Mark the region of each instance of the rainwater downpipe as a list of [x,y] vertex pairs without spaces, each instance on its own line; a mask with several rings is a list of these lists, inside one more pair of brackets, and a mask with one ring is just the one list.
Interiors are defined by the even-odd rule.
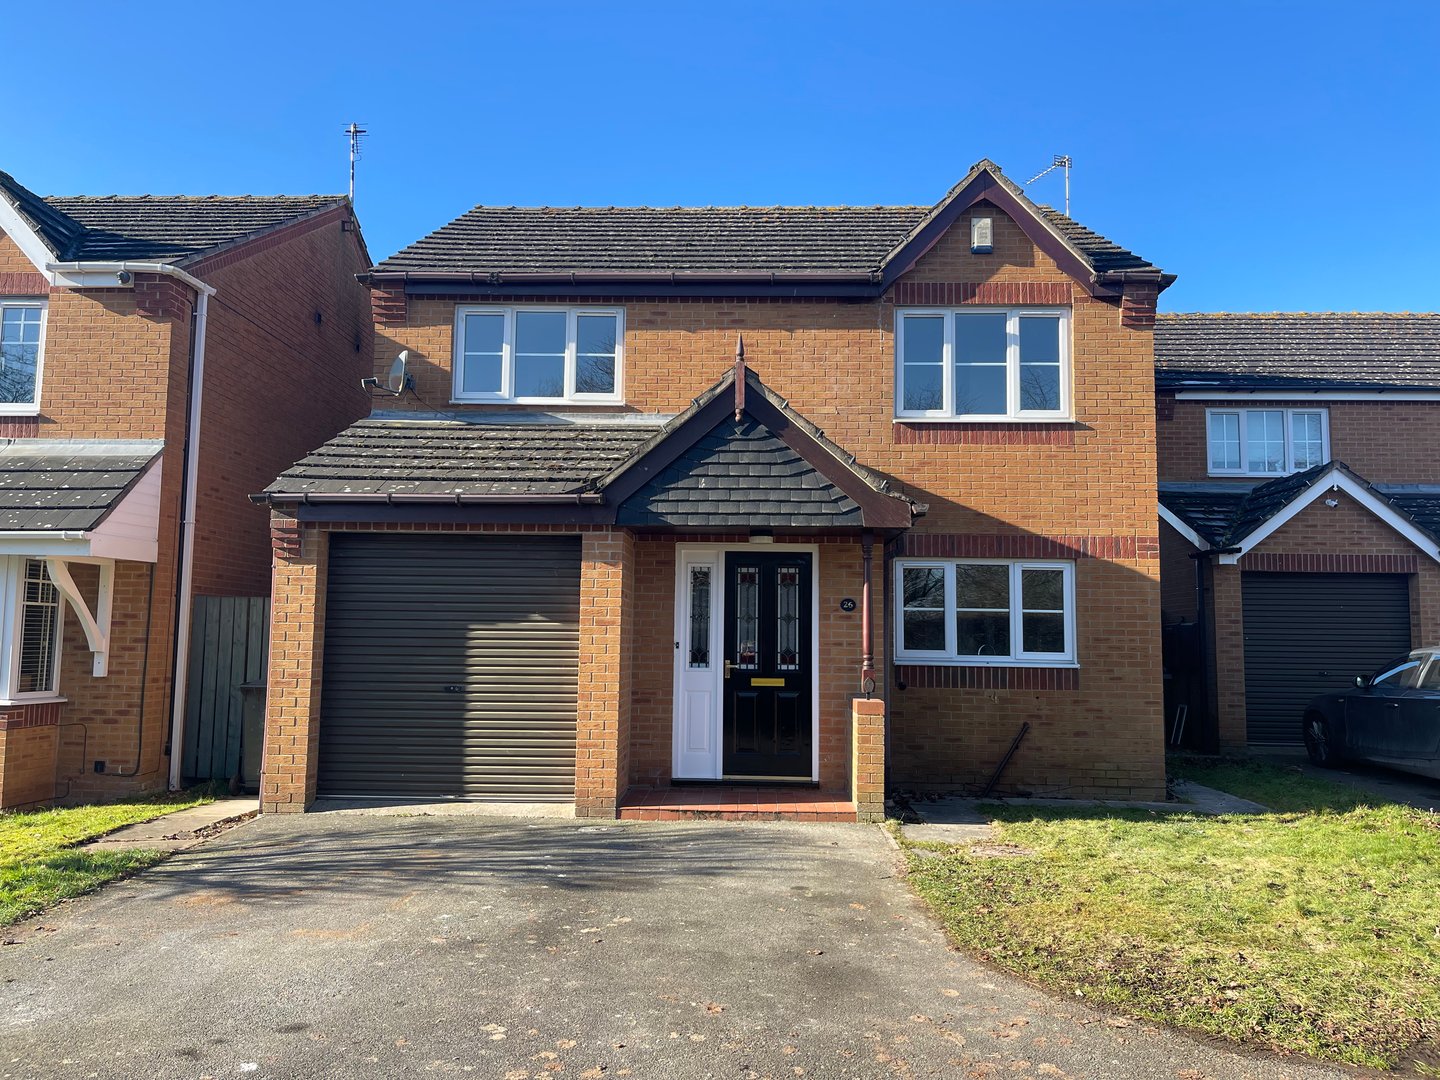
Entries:
[[[193,320],[187,393],[187,423],[182,449],[184,484],[182,493],[179,580],[176,592],[175,641],[171,704],[169,787],[172,791],[182,787],[183,747],[193,580],[193,560],[201,420],[209,300],[217,290],[179,267],[167,263],[134,261],[88,262],[48,263],[53,283],[60,274],[81,276],[117,274],[117,284],[129,286],[135,273],[162,275],[179,281],[196,291],[197,300]],[[88,287],[100,287],[86,280]]]

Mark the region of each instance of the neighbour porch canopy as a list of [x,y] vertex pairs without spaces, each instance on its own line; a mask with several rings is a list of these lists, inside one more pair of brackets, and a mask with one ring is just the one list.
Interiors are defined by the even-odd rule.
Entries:
[[[0,445],[0,557],[42,560],[49,578],[75,611],[93,655],[93,674],[98,677],[107,674],[115,561],[157,562],[162,444],[156,441],[128,440],[23,439]],[[70,571],[71,564],[91,564],[99,567],[99,586],[93,609],[76,585]],[[13,611],[7,613],[7,625],[14,625]]]
[[280,508],[304,521],[347,520],[607,524],[640,529],[662,529],[896,532],[907,528],[927,507],[891,489],[890,482],[862,466],[746,369],[742,359],[680,414],[659,425],[633,414],[573,420],[550,416],[534,422],[441,420],[376,416],[350,427],[285,473],[253,500]]

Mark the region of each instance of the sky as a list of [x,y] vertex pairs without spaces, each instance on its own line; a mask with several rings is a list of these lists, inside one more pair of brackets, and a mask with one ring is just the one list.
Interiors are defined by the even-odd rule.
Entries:
[[475,205],[933,204],[981,157],[994,160],[1038,202],[1064,203],[1059,171],[1027,184],[1058,153],[1073,157],[1071,215],[1179,276],[1160,301],[1163,310],[1429,310],[1440,308],[1440,217],[1430,205],[1440,177],[1440,2],[1248,2],[964,3],[546,2],[147,5],[139,9],[80,0],[67,5],[66,49],[7,47],[4,66],[12,91],[0,133],[0,168],[40,194],[343,193],[347,184],[347,122],[367,127],[355,201],[368,246],[377,261]]

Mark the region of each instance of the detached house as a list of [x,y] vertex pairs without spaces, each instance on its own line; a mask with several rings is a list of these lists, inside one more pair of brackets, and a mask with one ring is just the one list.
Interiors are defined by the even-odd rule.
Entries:
[[354,279],[369,263],[348,199],[341,197],[39,197],[0,172],[0,808],[113,796],[180,783],[192,598],[260,596],[268,592],[270,546],[267,522],[244,498],[284,466],[365,412],[359,380],[370,367],[371,334],[366,293]]
[[1440,392],[1440,316],[1433,314],[1275,314],[1161,315],[1155,331],[1162,562],[1167,663],[1172,685],[1170,716],[1184,704],[1188,718],[1182,741],[1208,750],[1300,745],[1305,704],[1316,695],[1345,688],[1411,648],[1440,641],[1440,442],[1435,421]]
[[563,800],[587,816],[660,817],[726,807],[854,820],[881,816],[885,788],[980,787],[1007,760],[999,791],[1151,798],[1163,795],[1152,335],[1157,294],[1173,280],[1140,257],[1026,196],[986,160],[933,207],[476,208],[378,265],[368,275],[375,320],[375,411],[289,468],[256,499],[272,508],[275,604],[262,809],[301,810],[318,796]]

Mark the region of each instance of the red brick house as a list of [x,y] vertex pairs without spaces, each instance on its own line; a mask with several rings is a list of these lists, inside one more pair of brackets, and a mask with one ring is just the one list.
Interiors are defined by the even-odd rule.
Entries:
[[183,731],[191,598],[267,594],[271,550],[267,523],[244,498],[291,461],[366,412],[359,381],[370,365],[371,333],[366,292],[354,279],[369,263],[351,207],[345,197],[39,197],[0,172],[0,808],[109,797],[182,782],[177,746]]
[[586,816],[667,816],[744,801],[752,809],[856,820],[880,816],[886,782],[896,789],[982,787],[1023,732],[997,788],[1006,792],[1153,798],[1163,793],[1152,339],[1156,295],[1173,280],[1148,262],[1025,195],[990,162],[981,162],[934,207],[475,208],[369,272],[375,327],[376,411],[286,472],[256,500],[271,506],[276,551],[263,810],[302,810],[318,796],[555,800]]
[[1436,643],[1440,630],[1440,452],[1435,410],[1440,398],[1440,316],[1433,314],[1164,314],[1155,330],[1163,601],[1172,739],[1178,706],[1188,707],[1182,743],[1205,750],[1299,746],[1304,705],[1314,695],[1343,688],[1414,646]]

